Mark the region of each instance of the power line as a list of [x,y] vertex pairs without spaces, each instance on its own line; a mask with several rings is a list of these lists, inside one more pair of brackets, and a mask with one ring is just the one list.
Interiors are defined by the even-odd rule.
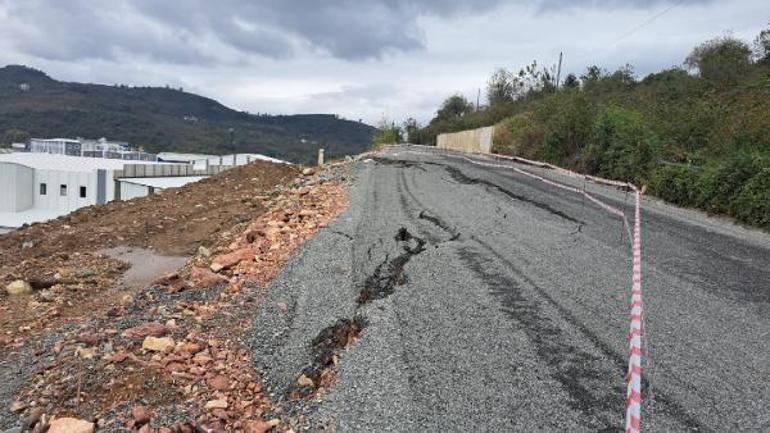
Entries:
[[606,48],[608,50],[616,46],[618,43],[632,35],[642,28],[648,25],[661,17],[676,7],[682,4],[684,0],[678,0],[673,4],[662,11],[649,18],[622,35]]

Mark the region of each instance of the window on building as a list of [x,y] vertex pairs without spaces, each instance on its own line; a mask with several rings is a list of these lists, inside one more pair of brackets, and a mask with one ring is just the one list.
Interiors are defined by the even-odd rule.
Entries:
[[86,198],[87,196],[87,190],[86,186],[80,186],[80,188],[79,192],[80,198]]
[[40,195],[46,195],[47,193],[47,184],[45,183],[40,183],[40,191],[39,189]]
[[67,185],[65,184],[61,184],[60,187],[60,196],[66,196],[67,194]]

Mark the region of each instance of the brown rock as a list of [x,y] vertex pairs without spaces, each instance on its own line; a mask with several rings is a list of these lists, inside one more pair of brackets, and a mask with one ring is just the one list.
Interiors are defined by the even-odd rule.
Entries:
[[206,409],[225,409],[229,406],[228,405],[227,401],[223,399],[220,399],[216,400],[211,400],[206,403],[205,406]]
[[85,344],[89,346],[94,346],[98,344],[100,340],[100,336],[98,334],[94,333],[83,333],[78,336],[77,341]]
[[137,433],[151,433],[151,429],[149,424],[146,424],[140,428]]
[[213,389],[219,391],[225,391],[229,389],[230,385],[229,379],[225,376],[221,375],[218,375],[208,380],[208,385]]
[[176,273],[172,273],[164,276],[152,283],[157,286],[161,286],[166,287],[169,293],[176,293],[183,290],[189,288],[187,282],[180,276]]
[[13,401],[10,406],[10,410],[13,412],[19,412],[25,409],[27,406],[26,404],[20,401]]
[[208,269],[197,267],[193,267],[191,271],[191,278],[195,287],[200,288],[208,288],[225,283],[228,281],[224,276],[217,274]]
[[124,330],[122,335],[127,338],[138,339],[148,337],[146,336],[160,337],[164,335],[168,332],[168,328],[164,324],[153,322],[149,322]]
[[246,421],[244,432],[247,433],[266,433],[274,427],[280,424],[280,419],[273,419],[269,421],[260,420],[250,421]]
[[181,350],[188,353],[192,355],[194,355],[201,351],[203,349],[201,345],[197,343],[191,342],[187,342],[189,343],[185,343],[182,347]]
[[51,421],[48,433],[94,433],[94,423],[83,420],[72,418],[58,418]]
[[227,269],[243,261],[249,261],[254,259],[255,255],[254,251],[249,248],[243,248],[227,254],[218,256],[214,259],[211,266],[211,270],[215,272],[220,270]]
[[150,421],[151,416],[149,411],[146,406],[138,405],[132,408],[132,412],[131,414],[134,421],[136,425],[140,425],[145,424]]

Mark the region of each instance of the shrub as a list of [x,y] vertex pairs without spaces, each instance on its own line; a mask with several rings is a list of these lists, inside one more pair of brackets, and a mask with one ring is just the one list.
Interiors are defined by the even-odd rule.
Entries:
[[649,185],[651,193],[667,201],[684,206],[696,206],[699,200],[700,194],[698,185],[701,177],[701,173],[698,169],[687,166],[665,166],[658,169],[651,178]]
[[587,171],[609,178],[644,183],[647,179],[659,156],[660,148],[658,139],[644,123],[640,114],[634,111],[615,106],[609,106],[598,117],[594,127],[595,141],[586,150],[582,156],[584,166]]
[[533,117],[531,113],[526,112],[505,119],[496,125],[493,140],[493,152],[510,155],[515,155],[527,158],[532,158],[542,144],[544,133],[542,127],[534,122]]
[[732,202],[747,182],[762,170],[763,164],[762,158],[746,154],[740,154],[711,167],[704,172],[700,184],[700,192],[699,205],[709,210],[726,213],[734,213]]
[[760,226],[766,228],[770,228],[770,167],[766,167],[750,179],[741,189],[733,202],[732,214],[740,220],[744,222]]

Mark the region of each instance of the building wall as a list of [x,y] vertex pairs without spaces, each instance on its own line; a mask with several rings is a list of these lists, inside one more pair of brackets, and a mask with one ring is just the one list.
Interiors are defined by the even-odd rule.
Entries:
[[143,185],[139,185],[127,182],[121,182],[121,200],[128,200],[139,197],[143,197],[149,195],[149,187]]
[[452,150],[476,153],[491,153],[492,147],[492,140],[494,127],[485,127],[472,130],[468,130],[454,133],[439,134],[437,138],[437,147]]
[[17,212],[29,209],[33,206],[33,196],[31,193],[33,186],[34,170],[25,166],[13,163],[8,163],[0,162],[0,212]]
[[[72,172],[61,170],[34,170],[34,184],[32,190],[35,208],[46,209],[71,212],[81,207],[96,204],[97,184],[97,172]],[[46,184],[46,194],[41,194],[41,184]],[[85,197],[80,197],[80,187],[85,187]],[[61,186],[66,184],[66,192],[62,195]],[[111,197],[108,190],[108,200]]]

